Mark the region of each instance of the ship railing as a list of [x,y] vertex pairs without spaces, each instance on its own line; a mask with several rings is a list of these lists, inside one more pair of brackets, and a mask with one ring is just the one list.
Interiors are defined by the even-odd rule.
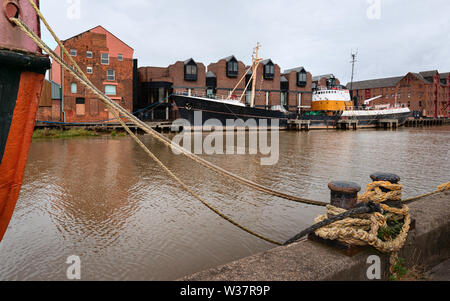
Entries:
[[235,97],[231,96],[232,97],[227,97],[223,95],[217,96],[219,95],[210,94],[199,92],[192,92],[189,94],[188,92],[182,91],[177,91],[172,94],[184,96],[189,96],[202,98],[206,98],[218,100],[239,100],[239,97]]
[[382,107],[366,106],[355,106],[349,107],[351,106],[346,107],[346,110],[349,111],[359,111],[363,110],[367,111],[374,110],[384,110],[395,109],[404,108],[404,106],[398,105],[391,105]]

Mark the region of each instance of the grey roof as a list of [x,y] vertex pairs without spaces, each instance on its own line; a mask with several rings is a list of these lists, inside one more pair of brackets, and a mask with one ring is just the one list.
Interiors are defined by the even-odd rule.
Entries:
[[447,79],[450,73],[450,72],[445,72],[447,73],[441,73],[439,74],[441,79]]
[[209,71],[206,73],[206,77],[209,78],[215,77],[213,78],[217,77],[216,76],[213,72]]
[[195,63],[195,60],[193,58],[189,58],[191,59],[188,59],[185,61],[184,62],[185,65],[189,64],[191,61]]
[[[400,77],[394,77],[377,79],[354,82],[353,82],[352,86],[353,90],[369,89],[373,88],[377,88],[392,87],[397,85],[400,80],[404,78],[404,76]],[[351,87],[351,83],[349,83],[345,86],[350,89]]]
[[298,73],[299,72],[305,71],[307,70],[303,67],[298,67],[296,68],[288,69],[283,72],[283,74],[286,74],[291,72],[294,71]]
[[228,62],[232,60],[233,59],[237,61],[236,57],[234,55],[230,55],[232,56],[229,56],[225,58],[222,58]]
[[281,77],[280,81],[283,82],[288,82],[288,80],[285,76],[281,76]]
[[437,73],[439,72],[436,70],[431,70],[429,71],[419,72],[419,74],[425,78],[426,77],[432,77]]
[[325,77],[327,79],[335,78],[336,77],[332,74],[326,74],[324,75],[314,76],[312,79],[312,81],[319,81],[320,79]]
[[[419,73],[410,73],[414,75],[420,80],[427,84],[433,83],[429,81],[428,81],[422,73],[425,73],[423,72]],[[434,75],[435,74],[431,75],[434,76]]]
[[261,61],[262,66],[263,65],[267,65],[269,62],[273,64],[272,60],[271,59],[268,59]]

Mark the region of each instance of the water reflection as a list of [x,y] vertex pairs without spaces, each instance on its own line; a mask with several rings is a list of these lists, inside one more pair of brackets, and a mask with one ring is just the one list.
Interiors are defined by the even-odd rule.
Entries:
[[[188,274],[266,250],[273,246],[249,235],[219,218],[175,184],[130,138],[97,138],[32,142],[23,188],[11,225],[0,247],[0,280],[65,280],[67,256],[77,255],[82,258],[82,280],[173,280]],[[369,174],[376,171],[387,171],[399,174],[405,187],[405,196],[412,196],[432,190],[438,185],[449,180],[448,154],[450,141],[450,126],[428,129],[403,129],[395,132],[384,131],[280,133],[280,160],[277,166],[260,166],[260,155],[207,156],[203,157],[233,172],[263,185],[307,198],[325,201],[329,199],[328,182],[342,179],[356,182],[364,186],[369,183]],[[310,224],[323,209],[294,203],[251,190],[179,156],[174,156],[168,148],[148,137],[143,137],[144,141],[170,169],[205,199],[226,214],[255,231],[276,240],[284,241]]]

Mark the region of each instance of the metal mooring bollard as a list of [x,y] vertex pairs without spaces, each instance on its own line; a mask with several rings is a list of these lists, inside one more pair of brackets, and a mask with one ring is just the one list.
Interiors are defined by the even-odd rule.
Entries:
[[[385,181],[389,182],[393,184],[399,184],[399,183],[401,179],[398,175],[390,173],[375,173],[370,176],[370,177],[374,182],[379,181]],[[388,201],[387,200],[386,205],[397,208],[402,208],[402,202],[400,201]],[[390,190],[381,187],[381,190],[386,193],[390,191]]]
[[343,182],[337,181],[335,182],[331,182],[328,186],[331,191],[331,205],[336,207],[341,208],[348,210],[353,209],[357,205],[358,199],[358,194],[361,190],[361,186],[355,183],[349,182]]

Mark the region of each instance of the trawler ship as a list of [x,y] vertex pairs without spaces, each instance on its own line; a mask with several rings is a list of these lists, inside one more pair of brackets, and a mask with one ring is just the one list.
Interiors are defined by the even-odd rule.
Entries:
[[[14,210],[21,187],[26,163],[35,123],[42,88],[46,71],[50,68],[50,61],[48,57],[43,55],[39,48],[16,26],[11,22],[9,18],[19,18],[35,32],[40,34],[40,22],[34,9],[28,1],[22,1],[2,0],[0,8],[1,12],[0,21],[0,146],[0,242],[7,229]],[[39,1],[34,1],[38,5]]]
[[338,122],[342,120],[353,120],[358,121],[358,127],[376,127],[381,120],[396,120],[399,126],[403,125],[408,118],[412,116],[410,109],[406,107],[386,105],[371,105],[375,100],[382,97],[381,95],[365,101],[363,107],[355,107],[350,95],[350,91],[337,86],[333,86],[325,89],[318,89],[313,92],[311,111],[295,117],[304,120],[309,120],[311,128],[326,128],[335,127]]

